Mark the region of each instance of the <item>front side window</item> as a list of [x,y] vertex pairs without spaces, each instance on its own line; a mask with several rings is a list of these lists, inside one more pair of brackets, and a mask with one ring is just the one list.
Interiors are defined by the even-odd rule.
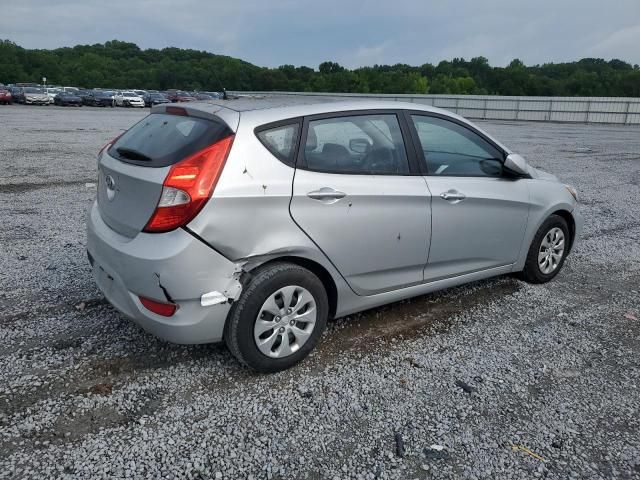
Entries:
[[401,175],[409,174],[409,165],[402,135],[396,114],[376,114],[374,115],[362,115],[346,116],[310,121],[304,146],[304,154],[307,168],[316,171],[335,173]]
[[474,132],[454,122],[430,116],[412,115],[412,119],[416,129],[423,152],[429,174],[439,176],[486,176],[495,177],[501,174],[502,153],[492,145]]

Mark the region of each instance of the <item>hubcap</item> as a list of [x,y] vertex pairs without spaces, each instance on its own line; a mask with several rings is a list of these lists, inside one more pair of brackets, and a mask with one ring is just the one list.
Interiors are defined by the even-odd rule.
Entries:
[[311,335],[315,326],[317,313],[315,299],[307,289],[299,286],[287,286],[279,289],[266,299],[257,316],[254,328],[254,337],[257,347],[263,354],[273,358],[282,358],[293,354],[305,344]]
[[543,274],[549,274],[556,270],[562,259],[565,247],[565,236],[562,230],[558,227],[554,227],[544,236],[539,249],[538,262],[540,270]]

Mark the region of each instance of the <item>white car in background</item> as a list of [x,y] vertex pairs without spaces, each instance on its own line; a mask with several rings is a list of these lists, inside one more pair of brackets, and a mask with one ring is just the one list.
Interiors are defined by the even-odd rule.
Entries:
[[46,88],[45,91],[47,95],[49,98],[49,103],[52,104],[54,103],[54,100],[56,96],[57,95],[62,92],[63,92],[63,90],[58,88]]
[[115,102],[116,106],[121,107],[138,107],[145,108],[145,103],[142,97],[133,92],[129,91],[124,91],[122,92],[118,92],[115,96]]

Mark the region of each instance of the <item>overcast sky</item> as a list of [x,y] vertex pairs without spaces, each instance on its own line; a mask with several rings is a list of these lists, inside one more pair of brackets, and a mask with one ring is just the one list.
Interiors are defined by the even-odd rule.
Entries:
[[577,60],[584,57],[620,58],[633,64],[640,63],[640,0],[400,0],[372,1],[338,0],[103,0],[20,0],[3,2],[0,6],[0,38],[7,38],[26,48],[51,48],[104,42],[113,39],[135,42],[143,48],[182,47],[235,56],[261,66],[289,64],[317,67],[322,61],[332,60],[349,67],[378,64],[406,63],[416,65],[459,57],[486,56],[493,65],[506,65],[515,57],[529,64]]

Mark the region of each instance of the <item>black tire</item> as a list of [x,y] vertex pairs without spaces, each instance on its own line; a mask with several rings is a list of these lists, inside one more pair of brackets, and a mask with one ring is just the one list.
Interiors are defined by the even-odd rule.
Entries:
[[[280,371],[291,367],[305,358],[317,344],[325,328],[329,311],[327,294],[321,280],[310,271],[298,265],[284,262],[269,264],[256,270],[245,283],[239,299],[233,304],[226,323],[224,336],[226,345],[233,355],[244,365],[258,372],[269,373]],[[295,352],[283,358],[273,358],[261,353],[254,339],[254,327],[259,313],[267,298],[282,288],[291,285],[303,287],[312,295],[316,305],[316,322],[313,330],[307,341]]]
[[[551,215],[545,221],[538,230],[530,246],[524,268],[520,275],[523,280],[529,283],[538,284],[545,283],[553,279],[559,272],[562,268],[569,251],[569,247],[571,243],[571,238],[569,229],[566,220],[560,216],[556,215]],[[538,255],[541,248],[544,237],[554,228],[559,228],[564,233],[564,247],[561,258],[558,263],[557,267],[549,273],[543,273],[538,262]]]

